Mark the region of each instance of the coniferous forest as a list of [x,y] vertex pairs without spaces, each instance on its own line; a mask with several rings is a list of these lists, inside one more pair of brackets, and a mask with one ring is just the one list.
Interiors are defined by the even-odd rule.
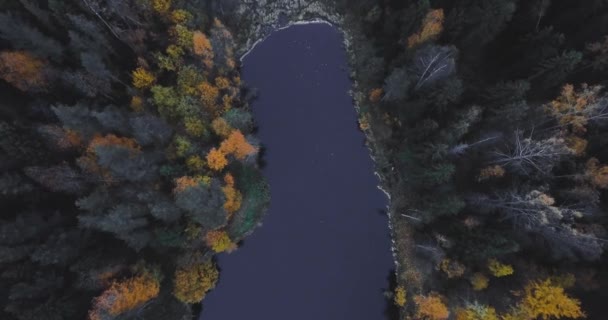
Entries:
[[232,34],[219,18],[205,14],[202,8],[162,1],[31,1],[3,1],[0,16],[0,35],[3,49],[0,55],[0,72],[2,80],[1,167],[2,221],[0,235],[1,319],[113,319],[118,318],[191,319],[188,304],[198,304],[219,278],[212,259],[213,253],[234,250],[237,242],[254,229],[270,198],[257,166],[258,143],[252,135],[253,121],[242,94]]
[[[249,21],[235,14],[241,0],[8,0],[0,2],[0,320],[122,319],[190,319],[206,293],[214,287],[219,276],[213,254],[234,250],[262,219],[271,197],[259,167],[263,141],[257,141],[249,103],[254,95],[240,80],[239,52]],[[604,319],[608,284],[606,245],[608,241],[608,92],[605,88],[608,69],[608,0],[318,0],[324,6],[344,19],[338,27],[352,38],[349,51],[360,128],[367,134],[384,187],[391,196],[390,219],[396,262],[395,286],[386,294],[401,319],[468,320]]]
[[604,319],[608,275],[606,271],[608,160],[606,149],[608,126],[608,96],[605,89],[608,66],[608,1],[535,0],[531,1],[501,0],[421,1],[345,2],[345,10],[351,13],[347,22],[356,33],[354,68],[360,89],[360,127],[369,133],[379,155],[378,165],[389,185],[397,262],[397,286],[391,295],[403,319],[598,319]]

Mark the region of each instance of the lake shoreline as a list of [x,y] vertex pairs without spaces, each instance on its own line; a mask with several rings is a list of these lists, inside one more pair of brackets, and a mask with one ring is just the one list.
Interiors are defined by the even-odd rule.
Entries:
[[[259,127],[258,134],[269,152],[264,157],[268,164],[264,171],[274,199],[263,224],[245,243],[244,248],[230,255],[222,255],[218,259],[223,278],[205,300],[202,317],[234,319],[240,318],[239,310],[231,310],[227,315],[223,304],[231,300],[253,313],[271,319],[287,314],[291,310],[304,308],[298,319],[333,319],[336,314],[350,314],[351,319],[381,318],[390,302],[382,293],[390,290],[391,284],[385,276],[394,272],[394,260],[385,211],[389,199],[382,190],[374,161],[364,134],[355,127],[358,117],[352,96],[352,80],[347,70],[348,58],[343,45],[343,33],[327,23],[318,23],[276,32],[264,42],[258,41],[259,46],[246,59],[242,78],[261,92],[251,106]],[[288,300],[275,293],[289,290],[282,285],[292,283],[301,290]],[[266,289],[258,294],[246,290],[266,285]],[[270,307],[266,301],[283,301],[280,307]],[[282,260],[282,269],[277,269],[276,260]],[[327,296],[317,294],[318,287],[323,289]],[[309,306],[299,306],[307,300]],[[293,172],[292,167],[302,168]],[[301,275],[293,279],[293,273]],[[293,23],[299,25],[311,23]]]
[[[273,2],[275,6],[267,5],[261,5],[255,9],[251,8],[249,2],[241,2],[240,7],[237,12],[254,12],[258,15],[249,15],[249,19],[254,19],[248,23],[251,27],[246,37],[237,39],[238,55],[241,62],[256,46],[262,42],[274,32],[297,25],[310,24],[328,24],[334,27],[342,34],[344,47],[346,51],[349,68],[348,72],[351,83],[350,95],[360,121],[362,116],[361,105],[366,102],[367,97],[365,92],[358,82],[358,78],[356,61],[357,56],[354,48],[356,43],[356,26],[352,23],[348,23],[346,18],[341,14],[331,10],[322,2],[314,0],[305,6],[294,7],[294,0],[279,0]],[[391,249],[395,270],[394,274],[397,280],[397,285],[401,285],[399,275],[403,270],[400,261],[408,261],[404,258],[407,254],[399,252],[396,240],[395,226],[396,212],[391,190],[395,192],[399,190],[400,183],[390,175],[382,172],[392,172],[394,168],[388,165],[388,158],[384,156],[385,152],[384,148],[375,137],[372,126],[366,130],[360,129],[365,136],[365,145],[374,164],[374,173],[379,179],[378,189],[384,193],[388,200],[386,211],[391,242]],[[279,21],[282,16],[285,21]],[[259,11],[260,6],[263,11]]]

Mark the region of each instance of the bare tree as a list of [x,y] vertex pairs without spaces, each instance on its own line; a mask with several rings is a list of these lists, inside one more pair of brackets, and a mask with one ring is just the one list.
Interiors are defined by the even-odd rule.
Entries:
[[537,15],[537,19],[535,27],[535,30],[538,31],[539,29],[540,23],[542,19],[545,15],[549,6],[550,6],[551,2],[550,0],[540,0],[535,4],[534,9],[534,10],[538,11]]
[[465,153],[470,149],[474,147],[499,138],[501,136],[497,134],[498,135],[495,135],[480,139],[474,142],[470,143],[460,143],[453,146],[449,149],[448,154],[452,155],[453,156],[459,156]]
[[469,198],[469,203],[487,210],[497,210],[502,216],[503,220],[511,221],[515,228],[521,228],[539,235],[546,239],[555,256],[567,256],[573,258],[578,253],[586,259],[593,260],[600,257],[606,240],[597,237],[591,233],[585,233],[573,227],[576,220],[585,216],[585,212],[561,206],[556,206],[554,198],[547,194],[537,190],[533,190],[527,193],[515,190],[511,190],[497,194],[493,198],[485,195],[479,195]]
[[455,71],[455,61],[456,51],[453,47],[441,46],[429,46],[418,51],[415,57],[414,72],[418,79],[414,88],[416,90],[439,80],[447,77]]
[[530,137],[523,139],[521,131],[516,131],[514,137],[513,145],[509,147],[507,151],[503,152],[497,150],[492,153],[497,158],[490,163],[495,164],[499,164],[507,167],[521,174],[527,175],[535,171],[546,173],[550,172],[556,162],[564,156],[571,154],[572,152],[565,144],[565,140],[553,137],[543,140],[534,140]]
[[536,229],[541,225],[556,224],[563,220],[572,220],[576,217],[582,217],[582,212],[566,208],[561,208],[554,206],[555,200],[550,196],[540,191],[535,190],[525,193],[513,189],[508,191],[497,194],[493,197],[489,197],[485,195],[476,195],[475,197],[469,198],[469,202],[482,208],[498,210],[503,217],[503,220],[508,220],[514,223],[515,226],[524,228],[530,230]]

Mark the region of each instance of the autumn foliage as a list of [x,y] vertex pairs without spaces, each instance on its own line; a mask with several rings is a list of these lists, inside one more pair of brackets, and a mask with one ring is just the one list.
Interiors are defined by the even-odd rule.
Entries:
[[213,50],[211,43],[205,34],[199,31],[195,31],[193,34],[193,50],[195,54],[202,57],[204,65],[208,68],[213,68],[213,59],[214,55]]
[[100,176],[108,183],[113,183],[114,181],[109,171],[97,164],[97,148],[103,146],[119,146],[128,150],[131,155],[136,155],[141,152],[141,148],[135,140],[135,139],[123,137],[119,137],[113,134],[109,134],[105,136],[97,135],[92,138],[88,145],[85,154],[78,159],[79,165],[89,172]]
[[487,306],[479,304],[469,305],[467,308],[459,308],[456,312],[456,320],[497,320],[501,319],[494,308]]
[[212,121],[212,125],[211,125],[214,132],[218,135],[222,137],[228,137],[233,129],[226,121],[224,118],[218,117]]
[[383,89],[381,88],[375,88],[371,90],[370,90],[368,99],[369,97],[370,102],[375,103],[379,102],[381,100],[383,93]]
[[244,136],[240,130],[233,130],[226,140],[223,141],[220,146],[220,150],[225,154],[230,154],[234,155],[237,159],[242,160],[249,155],[253,154],[258,151],[255,147],[248,143]]
[[465,272],[465,268],[462,264],[457,261],[456,261],[449,259],[445,259],[441,261],[439,266],[442,271],[449,277],[447,278],[457,278],[461,277],[464,273]]
[[401,307],[405,306],[405,305],[407,301],[406,296],[406,290],[403,286],[399,286],[395,289],[393,301],[396,305]]
[[513,313],[524,319],[553,319],[570,318],[575,319],[584,318],[585,315],[580,306],[580,301],[570,297],[566,294],[563,288],[554,284],[548,279],[543,281],[535,281],[528,284],[525,289],[525,294],[522,300]]
[[215,148],[212,148],[207,155],[206,160],[207,160],[207,164],[212,170],[219,171],[223,169],[228,163],[226,156],[222,151]]
[[481,169],[480,173],[478,177],[478,181],[482,181],[487,180],[493,178],[499,178],[504,176],[505,174],[505,170],[499,165],[492,165]]
[[236,249],[236,245],[232,242],[228,235],[225,231],[217,231],[213,230],[215,231],[210,231],[206,234],[205,238],[206,244],[216,252],[216,253],[225,252],[225,251],[230,252]]
[[64,129],[58,126],[54,125],[47,125],[40,127],[40,131],[44,132],[49,138],[59,149],[63,150],[67,150],[76,148],[81,146],[83,141],[80,135],[76,132],[72,130],[68,129]]
[[162,14],[167,13],[169,10],[171,6],[171,0],[152,0],[152,5],[154,10],[159,13]]
[[199,92],[201,101],[205,107],[209,110],[213,110],[215,108],[216,104],[219,94],[218,88],[207,82],[202,82],[198,87]]
[[231,174],[227,174],[224,179],[226,184],[222,189],[226,198],[226,202],[224,204],[224,210],[230,214],[235,212],[240,209],[241,205],[242,198],[242,194],[237,190],[235,186],[234,179]]
[[154,83],[156,79],[155,78],[155,77],[152,73],[141,67],[139,67],[132,72],[132,76],[133,86],[138,89],[143,89],[151,87]]
[[107,315],[116,316],[121,314],[127,311],[132,310],[142,305],[146,302],[158,296],[160,289],[160,284],[158,280],[150,274],[144,274],[123,281],[115,282],[94,301],[93,309],[89,313],[90,320],[99,320],[106,319]]
[[443,29],[444,15],[443,9],[437,9],[435,10],[431,10],[426,16],[424,20],[420,30],[416,33],[410,36],[407,41],[408,48],[412,48],[420,44],[430,40],[434,39],[441,33]]
[[418,295],[414,297],[414,301],[417,306],[416,319],[432,320],[441,320],[448,319],[449,315],[449,311],[447,307],[443,302],[441,296],[435,293],[430,293],[428,296]]
[[199,185],[199,181],[196,179],[192,177],[188,176],[183,176],[181,177],[176,179],[175,182],[175,186],[173,190],[174,193],[177,193],[182,192],[187,189],[193,187],[195,187]]
[[487,288],[489,284],[489,280],[486,276],[481,273],[474,273],[470,279],[471,284],[473,288],[473,290],[478,291],[479,291],[483,290]]
[[219,273],[212,261],[207,261],[201,264],[195,264],[177,269],[174,276],[174,284],[173,295],[182,302],[191,304],[200,302],[208,291],[215,287],[215,285],[219,276]]
[[511,275],[515,272],[512,266],[507,264],[504,264],[495,259],[489,259],[488,262],[488,268],[491,274],[496,277],[503,277]]
[[590,86],[583,84],[580,90],[575,90],[574,85],[566,84],[562,90],[560,96],[547,105],[548,112],[557,119],[560,125],[571,130],[575,134],[581,134],[586,132],[586,126],[588,122],[593,116],[599,98],[599,94],[602,88],[601,86]]
[[133,138],[119,137],[113,134],[109,134],[105,136],[96,135],[90,142],[86,151],[90,153],[95,153],[95,149],[100,146],[121,146],[128,149],[133,153],[141,152],[141,148]]
[[13,52],[5,51],[0,54],[0,77],[17,88],[22,91],[34,90],[34,91],[43,89],[46,85],[46,80],[43,73],[44,63],[40,60],[27,53],[28,52],[18,51]]
[[608,188],[608,166],[600,164],[598,159],[592,158],[587,161],[586,165],[585,174],[593,186],[599,188],[604,189]]

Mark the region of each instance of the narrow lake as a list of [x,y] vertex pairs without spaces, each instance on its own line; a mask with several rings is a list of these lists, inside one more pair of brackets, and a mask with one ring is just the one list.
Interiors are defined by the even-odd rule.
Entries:
[[384,212],[388,199],[377,187],[379,181],[373,173],[373,164],[364,142],[364,135],[357,129],[356,112],[348,92],[351,86],[342,36],[336,29],[326,24],[295,25],[274,33],[244,58],[243,79],[248,85],[259,90],[259,97],[252,106],[259,129],[258,135],[266,148],[264,173],[270,184],[272,199],[269,211],[261,226],[245,241],[244,246],[235,252],[218,256],[221,273],[219,284],[205,299],[201,316],[201,320],[374,320],[386,319],[387,300],[382,293],[389,287],[389,276],[393,267],[387,218]]

